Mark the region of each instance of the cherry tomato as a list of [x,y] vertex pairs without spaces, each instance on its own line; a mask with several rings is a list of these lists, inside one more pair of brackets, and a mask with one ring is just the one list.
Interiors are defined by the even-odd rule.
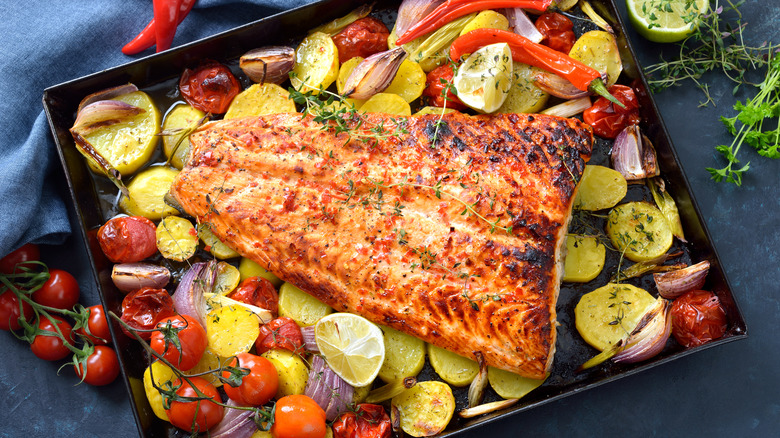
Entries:
[[[193,400],[195,401],[172,401],[169,409],[164,410],[173,425],[187,431],[204,432],[216,426],[222,419],[224,415],[224,408],[211,400],[221,401],[218,391],[210,382],[201,377],[189,377],[189,382],[209,399]],[[182,397],[199,397],[194,388],[185,380],[177,379],[173,386],[182,385],[175,393]]]
[[612,85],[608,91],[622,103],[626,106],[622,108],[602,97],[601,97],[589,108],[584,111],[583,116],[583,120],[593,128],[595,134],[605,138],[610,138],[614,139],[623,129],[630,125],[639,123],[640,120],[638,99],[630,87],[622,85]]
[[[37,334],[31,344],[31,350],[36,356],[44,360],[54,361],[65,358],[70,352],[70,351],[59,336],[52,336],[44,334]],[[57,316],[51,316],[57,321],[57,325],[64,339],[71,339],[72,326],[63,319]],[[47,318],[43,317],[39,322],[38,329],[50,331],[56,333],[56,329],[53,323]]]
[[128,263],[137,262],[152,256],[157,252],[156,239],[156,226],[150,219],[140,216],[112,218],[98,229],[98,241],[101,249],[108,259],[116,263]]
[[[454,67],[450,65],[443,65],[429,72],[426,79],[426,87],[422,94],[427,97],[428,105],[439,107],[445,107],[446,101],[446,108],[457,110],[464,110],[466,107],[452,91],[451,85],[454,75]],[[444,92],[445,88],[447,89],[446,94],[446,98]]]
[[[158,321],[176,314],[172,298],[165,289],[156,289],[149,287],[145,287],[129,294],[123,299],[121,320],[133,328],[139,330],[149,330],[153,329]],[[147,340],[151,338],[151,332],[138,331],[140,337]],[[129,336],[133,336],[126,331],[123,326],[123,330]]]
[[74,305],[79,302],[80,290],[77,280],[69,273],[63,270],[55,269],[49,269],[50,277],[39,289],[33,292],[32,297],[33,301],[42,305],[59,309],[72,309]]
[[0,259],[0,273],[6,274],[10,274],[14,273],[17,264],[20,264],[31,261],[40,261],[40,252],[37,245],[28,243],[13,251]]
[[260,277],[250,277],[242,281],[240,285],[232,292],[228,296],[233,299],[268,310],[276,317],[278,313],[278,294],[272,283],[267,279]]
[[214,114],[222,114],[226,112],[232,100],[240,91],[240,84],[228,67],[214,61],[206,61],[194,70],[186,69],[180,79],[179,88],[183,98],[192,106],[202,111]]
[[116,352],[112,348],[102,345],[98,345],[90,356],[86,359],[86,374],[81,373],[85,367],[81,364],[74,366],[74,370],[81,379],[83,376],[83,381],[94,386],[103,386],[112,383],[119,376],[120,366]]
[[257,353],[261,354],[273,348],[280,348],[295,352],[301,351],[303,347],[303,337],[300,328],[292,318],[288,317],[279,317],[260,327],[260,332],[256,341],[255,345]]
[[727,328],[727,320],[725,312],[717,296],[712,292],[701,290],[694,290],[686,293],[674,300],[671,311],[672,325],[672,334],[679,343],[686,347],[698,346],[723,336]]
[[349,411],[345,412],[335,420],[332,427],[333,429],[334,438],[390,438],[392,429],[390,419],[384,408],[380,405],[372,404],[358,404],[356,411]]
[[567,54],[571,51],[576,39],[573,29],[573,24],[570,19],[563,15],[558,13],[544,13],[538,17],[534,25],[544,37],[540,43],[558,51]]
[[12,291],[8,290],[7,291],[0,293],[0,329],[5,330],[17,330],[21,328],[19,319],[22,314],[27,318],[30,318],[33,314],[33,310],[30,304],[22,300],[22,313],[20,313],[19,299],[17,297]]
[[339,62],[343,63],[352,58],[358,56],[365,58],[376,53],[388,50],[387,41],[390,32],[385,24],[380,20],[370,17],[366,17],[357,20],[346,27],[332,38],[338,50],[339,58]]
[[[278,388],[278,373],[272,362],[265,358],[248,353],[239,353],[236,357],[232,359],[229,365],[233,367],[241,367],[250,369],[249,374],[243,377],[241,383],[238,387],[233,387],[228,384],[222,385],[228,397],[240,405],[249,406],[258,406],[263,405],[274,397]],[[230,372],[224,370],[221,375],[226,378],[230,378]]]
[[277,401],[274,412],[274,422],[271,429],[272,436],[275,438],[323,438],[327,432],[325,412],[314,400],[305,395],[289,395],[281,398]]
[[[205,329],[196,319],[188,315],[177,315],[160,320],[156,325],[159,330],[153,332],[151,338],[151,348],[182,371],[186,371],[194,367],[201,359],[206,349],[208,342]],[[177,337],[180,348],[175,345]]]
[[87,338],[95,345],[105,345],[109,343],[111,339],[108,323],[103,306],[101,305],[95,305],[87,308],[89,315],[87,321],[87,326],[90,332],[89,335],[83,327],[76,330],[77,333]]

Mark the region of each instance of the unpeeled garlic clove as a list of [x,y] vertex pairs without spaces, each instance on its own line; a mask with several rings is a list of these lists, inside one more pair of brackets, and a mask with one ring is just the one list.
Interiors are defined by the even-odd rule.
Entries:
[[647,137],[642,134],[638,125],[630,125],[623,130],[616,138],[611,152],[611,157],[614,169],[621,173],[628,181],[638,180],[655,176],[659,174],[655,149]]
[[659,295],[667,299],[673,299],[691,290],[699,289],[703,286],[710,267],[710,262],[705,260],[696,264],[680,269],[672,271],[660,273],[654,273],[653,278],[658,289]]
[[289,72],[293,69],[295,52],[293,48],[284,46],[269,46],[251,50],[240,57],[239,65],[242,70],[253,82],[260,83],[269,83],[280,84],[287,80]]
[[362,100],[367,99],[378,93],[384,91],[390,84],[395,77],[401,64],[407,56],[406,52],[401,46],[391,50],[380,52],[370,56],[357,65],[351,73],[345,83],[344,88],[346,97]]

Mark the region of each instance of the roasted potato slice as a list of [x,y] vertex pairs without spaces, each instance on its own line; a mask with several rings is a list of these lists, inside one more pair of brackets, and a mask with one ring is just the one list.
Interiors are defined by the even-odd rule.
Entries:
[[451,385],[459,387],[469,385],[479,372],[479,364],[475,361],[431,344],[427,344],[429,360],[434,370],[443,380]]
[[283,281],[270,271],[248,258],[242,257],[239,263],[238,269],[240,274],[240,282],[248,278],[257,276],[267,279],[277,288],[283,284]]
[[407,103],[411,103],[422,95],[426,85],[426,74],[418,63],[406,59],[402,62],[396,75],[387,88],[382,92],[398,95],[404,99]]
[[606,84],[608,87],[615,84],[622,70],[622,63],[616,39],[613,35],[607,32],[599,30],[593,30],[586,33],[579,37],[570,51],[569,56],[593,68],[601,73],[607,73],[607,79]]
[[304,393],[309,372],[306,364],[301,357],[287,350],[281,349],[273,349],[266,352],[261,355],[271,361],[274,365],[278,373],[279,381],[276,399],[289,395]]
[[280,86],[272,83],[265,83],[263,84],[254,84],[243,91],[236,96],[231,103],[224,117],[226,119],[281,113],[292,113],[296,112],[295,103],[290,99],[289,92]]
[[163,126],[163,131],[169,132],[178,131],[169,135],[163,136],[163,147],[166,157],[168,157],[172,166],[178,169],[182,169],[188,158],[190,153],[190,143],[188,138],[181,138],[189,133],[188,129],[193,127],[205,116],[204,112],[193,107],[187,104],[177,104],[167,113]]
[[193,256],[198,246],[198,238],[194,227],[189,220],[176,216],[168,216],[159,223],[156,230],[156,239],[157,247],[163,257],[176,261],[183,261],[188,259]]
[[463,35],[471,31],[478,29],[496,29],[505,31],[509,31],[509,20],[502,14],[493,10],[485,10],[480,12],[471,20],[467,23],[465,27],[461,30],[460,35]]
[[606,248],[595,236],[568,235],[566,240],[567,252],[565,260],[563,281],[570,282],[587,282],[592,280],[597,277],[604,267],[606,252]]
[[655,298],[643,289],[627,284],[618,284],[610,283],[582,296],[575,308],[575,325],[582,338],[593,347],[602,351],[614,345],[622,338],[630,333],[644,314],[649,306],[655,302]]
[[433,114],[440,115],[450,113],[456,111],[451,108],[444,108],[432,106],[425,106],[416,112],[414,115],[418,115]]
[[521,398],[533,390],[542,385],[546,379],[533,379],[521,376],[517,374],[497,368],[492,367],[488,367],[488,380],[491,386],[499,396],[506,399]]
[[223,260],[241,256],[238,253],[218,239],[213,233],[208,223],[200,223],[197,228],[197,232],[198,236],[205,245],[206,250],[208,251],[218,259]]
[[311,91],[318,94],[320,89],[326,89],[336,80],[339,72],[339,66],[338,49],[329,35],[321,32],[316,32],[309,35],[300,43],[295,52],[295,62],[292,72],[291,83],[294,88],[302,92]]
[[365,113],[384,113],[394,115],[407,116],[411,116],[411,106],[400,96],[395,94],[385,93],[378,93],[369,99],[360,107],[359,111]]
[[504,102],[496,112],[501,113],[535,113],[543,109],[549,99],[549,94],[543,91],[534,84],[533,79],[534,74],[538,69],[522,63],[513,62],[512,84],[510,89]]
[[289,283],[285,283],[280,287],[279,294],[279,307],[278,312],[279,316],[289,316],[301,326],[310,326],[315,324],[324,316],[332,313],[333,309],[312,296],[293,285]]
[[627,182],[621,174],[613,169],[607,167],[596,165],[586,165],[582,176],[577,194],[574,203],[574,207],[582,210],[595,211],[613,207],[624,198],[627,192]]
[[451,387],[444,382],[432,381],[419,382],[413,387],[392,398],[392,413],[398,415],[401,428],[406,434],[415,437],[433,436],[441,432],[447,425],[451,419],[455,408],[455,402]]
[[351,73],[364,59],[363,57],[357,56],[346,61],[340,66],[338,75],[336,83],[338,93],[341,94],[345,91],[344,87],[348,78]]
[[121,209],[130,216],[142,216],[154,221],[161,219],[166,216],[178,214],[176,209],[166,204],[164,199],[178,171],[172,168],[163,166],[152,166],[137,174],[127,186],[130,197],[123,197],[119,203]]
[[673,235],[668,220],[658,208],[648,202],[641,201],[622,204],[612,209],[608,216],[606,228],[607,233],[615,247],[631,260],[637,262],[654,260],[667,252],[673,243]]
[[379,372],[379,377],[386,382],[390,382],[419,374],[425,363],[425,345],[424,341],[389,327],[381,326],[380,327],[384,334],[385,354],[384,362]]
[[240,353],[249,351],[253,346],[259,334],[260,321],[257,315],[242,306],[219,306],[210,310],[206,316],[206,328],[209,348],[218,356],[226,358]]
[[172,369],[160,361],[155,361],[144,371],[143,378],[144,389],[149,403],[155,415],[159,418],[166,421],[170,421],[168,416],[163,406],[163,398],[161,393],[155,386],[162,388],[165,383],[174,381],[177,377]]

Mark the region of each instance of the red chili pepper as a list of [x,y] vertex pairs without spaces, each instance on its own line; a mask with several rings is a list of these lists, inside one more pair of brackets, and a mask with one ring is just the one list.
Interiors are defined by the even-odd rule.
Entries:
[[396,42],[397,45],[403,45],[427,33],[431,32],[456,19],[474,12],[491,9],[506,8],[522,8],[543,11],[550,7],[552,0],[447,0],[418,22],[409,28],[404,34],[400,36]]
[[592,106],[583,112],[583,120],[592,127],[595,134],[605,138],[615,138],[624,129],[629,125],[638,123],[641,119],[639,112],[639,103],[634,92],[630,87],[616,84],[609,88],[609,92],[624,104],[623,108],[617,107],[612,103],[603,98],[598,99]]
[[577,88],[583,91],[591,91],[605,98],[618,105],[623,106],[621,102],[609,94],[598,71],[562,53],[540,44],[535,43],[527,38],[511,32],[494,29],[475,29],[457,38],[450,47],[450,58],[458,61],[465,53],[472,53],[481,48],[490,44],[503,42],[508,44],[512,52],[514,61],[534,66],[567,79]]
[[180,0],[153,0],[154,19],[156,23],[155,27],[156,41],[156,51],[160,52],[171,47],[178,22],[177,17],[179,8]]
[[[141,52],[155,45],[156,41],[156,22],[153,18],[147,25],[134,39],[129,42],[122,48],[122,52],[126,55],[133,55]],[[196,0],[181,0],[177,17],[177,25],[183,21],[194,6]]]

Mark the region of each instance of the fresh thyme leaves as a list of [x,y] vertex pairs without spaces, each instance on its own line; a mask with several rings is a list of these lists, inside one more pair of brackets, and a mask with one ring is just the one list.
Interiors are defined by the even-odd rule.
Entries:
[[[740,186],[742,182],[742,174],[749,169],[749,162],[739,167],[740,162],[737,155],[743,143],[750,145],[762,156],[774,159],[780,158],[780,126],[777,122],[780,118],[780,55],[775,54],[770,60],[764,80],[758,86],[759,91],[755,96],[744,103],[737,101],[733,108],[739,113],[732,118],[720,117],[728,132],[735,137],[730,145],[722,145],[716,146],[716,150],[726,159],[727,165],[721,169],[709,168],[705,169],[710,173],[713,180],[720,182],[724,180]],[[772,118],[775,123],[767,123]],[[765,127],[769,124],[770,128]]]

